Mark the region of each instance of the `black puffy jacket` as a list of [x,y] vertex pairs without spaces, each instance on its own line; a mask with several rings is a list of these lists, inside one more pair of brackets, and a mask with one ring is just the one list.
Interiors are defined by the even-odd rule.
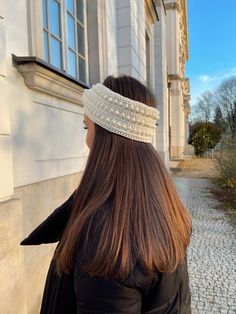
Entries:
[[[191,314],[191,298],[187,268],[187,263],[186,258],[183,264],[178,267],[176,271],[170,274],[164,273],[155,273],[151,276],[145,275],[141,266],[137,263],[134,269],[127,279],[122,283],[115,280],[110,280],[100,277],[91,277],[83,271],[77,258],[76,257],[74,271],[69,275],[64,274],[60,277],[57,275],[55,267],[55,259],[52,258],[46,281],[40,314],[92,314],[96,313],[105,314],[172,314],[176,313],[183,314]],[[72,203],[73,193],[67,200],[67,201],[60,206],[25,239],[21,243],[21,245],[36,245],[46,243],[51,243],[60,241],[61,236],[69,217]]]

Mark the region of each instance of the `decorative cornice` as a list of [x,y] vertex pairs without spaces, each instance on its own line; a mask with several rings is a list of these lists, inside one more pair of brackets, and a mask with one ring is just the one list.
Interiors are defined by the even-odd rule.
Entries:
[[166,16],[166,11],[164,3],[164,0],[161,0],[162,6],[164,10]]
[[171,2],[169,3],[165,3],[165,8],[166,12],[168,10],[178,10],[179,11],[180,10],[180,6],[178,2]]
[[184,99],[184,109],[187,115],[188,114],[190,113],[190,97],[191,99],[190,92],[190,82],[189,78],[185,78],[184,81],[184,89],[183,93]]
[[168,80],[172,81],[175,80],[183,81],[184,79],[184,78],[177,74],[168,74]]
[[166,15],[166,11],[165,7],[164,0],[153,0],[155,7],[159,7],[163,9],[165,15]]
[[165,2],[165,9],[168,10],[177,10],[180,16],[180,22],[183,26],[183,28],[182,32],[184,32],[183,35],[185,38],[185,53],[186,59],[187,61],[189,57],[188,44],[188,19],[187,4],[187,0],[176,0],[174,1],[172,0],[172,2]]
[[52,67],[42,60],[35,57],[18,57],[13,55],[13,60],[17,66],[17,70],[21,73],[24,79],[25,83],[29,88],[64,100],[80,105],[82,105],[81,97],[84,88],[89,88],[89,86],[81,82],[76,80],[62,72]]
[[157,11],[153,0],[148,0],[146,1],[145,2],[145,7],[146,13],[149,18],[150,19],[152,24],[153,24],[157,21],[159,21],[159,19]]

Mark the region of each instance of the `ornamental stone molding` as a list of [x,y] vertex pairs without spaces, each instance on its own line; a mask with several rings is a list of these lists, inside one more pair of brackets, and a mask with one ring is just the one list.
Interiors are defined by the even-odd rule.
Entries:
[[166,13],[166,12],[164,0],[153,0],[154,4],[156,7],[160,7],[163,8],[165,15]]
[[90,87],[68,76],[62,72],[52,67],[42,60],[38,58],[34,57],[18,57],[13,55],[13,60],[15,63],[18,71],[21,73],[28,88],[59,98],[68,102],[71,102],[82,106],[82,93],[84,89]]
[[[187,16],[186,7],[184,4],[182,7],[181,5],[181,9],[179,12],[179,48],[180,58],[182,58],[183,59],[179,61],[185,63],[187,62],[189,56],[188,53],[188,33]],[[185,4],[185,1],[181,1],[181,3]]]
[[165,7],[166,11],[171,10],[175,10],[178,12],[179,16],[179,39],[180,37],[179,43],[179,47],[180,55],[182,55],[183,60],[187,61],[189,57],[188,48],[188,30],[187,11],[187,3],[186,5],[187,0],[170,0],[172,1],[165,0]]
[[184,83],[184,93],[187,95],[191,94],[190,93],[190,82],[189,78],[185,78]]
[[179,2],[171,1],[173,2],[166,2],[165,4],[165,8],[166,12],[168,10],[175,10],[179,11],[180,10],[180,6]]
[[152,0],[149,0],[145,1],[145,9],[146,15],[151,22],[151,24],[153,24],[157,21],[159,21],[159,19],[158,14],[156,10],[154,1]]
[[168,78],[169,81],[178,80],[182,82],[184,79],[185,78],[177,74],[170,74],[169,73]]
[[189,78],[185,78],[184,81],[183,98],[184,96],[184,109],[186,114],[189,114],[190,112],[190,103],[189,105],[190,97],[190,83]]

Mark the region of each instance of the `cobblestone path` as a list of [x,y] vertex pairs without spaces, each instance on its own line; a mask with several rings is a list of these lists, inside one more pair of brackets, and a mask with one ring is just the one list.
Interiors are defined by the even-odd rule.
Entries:
[[193,231],[190,245],[188,249],[188,266],[192,299],[192,314],[219,313],[236,314],[236,226],[232,224],[225,213],[216,208],[217,202],[210,193],[209,189],[211,182],[206,179],[192,178],[181,178],[173,177],[174,181],[181,198],[189,210],[193,220]]

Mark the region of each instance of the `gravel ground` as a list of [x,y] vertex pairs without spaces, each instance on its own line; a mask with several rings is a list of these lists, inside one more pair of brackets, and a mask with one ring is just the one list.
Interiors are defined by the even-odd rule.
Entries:
[[189,210],[193,221],[193,231],[190,245],[188,249],[188,266],[192,299],[192,314],[217,313],[224,313],[231,314],[236,313],[236,229],[235,225],[231,223],[227,215],[222,211],[216,208],[217,202],[210,193],[209,188],[212,183],[206,179],[173,177],[175,183],[180,196],[182,200]]

